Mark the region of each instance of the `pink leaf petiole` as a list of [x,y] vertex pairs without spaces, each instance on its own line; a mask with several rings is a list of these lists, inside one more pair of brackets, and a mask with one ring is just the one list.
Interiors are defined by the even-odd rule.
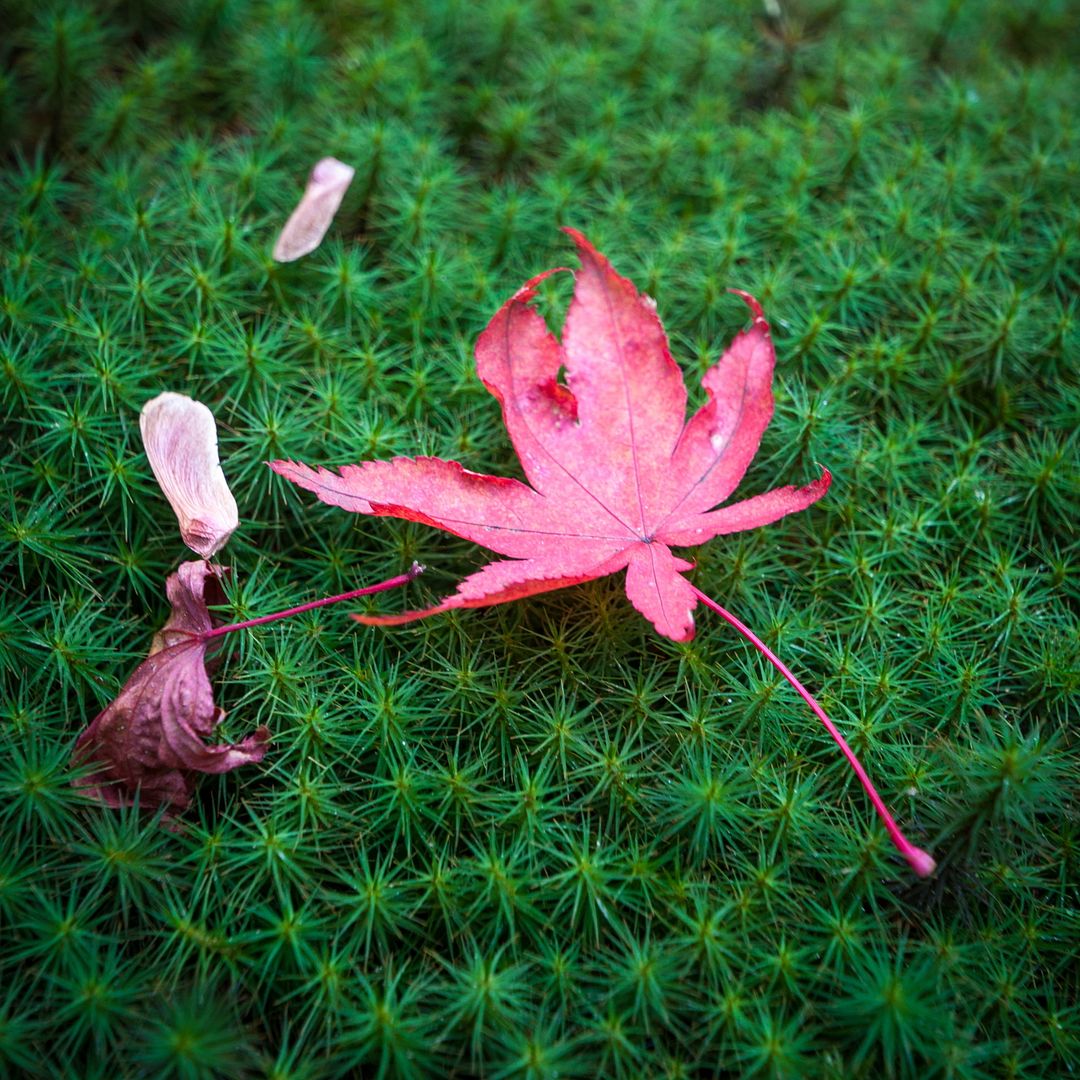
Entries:
[[423,572],[425,567],[415,561],[407,572],[370,586],[360,588],[341,594],[313,601],[277,612],[240,622],[214,628],[200,635],[201,640],[207,641],[235,631],[247,629],[304,613],[311,610],[402,586],[410,582]]
[[863,767],[837,728],[818,703],[797,678],[760,638],[736,617],[694,586],[690,586],[698,599],[732,626],[760,651],[792,686],[821,721],[848,761],[867,793],[898,850],[918,876],[925,877],[933,873],[937,865],[931,855],[908,841],[893,818]]

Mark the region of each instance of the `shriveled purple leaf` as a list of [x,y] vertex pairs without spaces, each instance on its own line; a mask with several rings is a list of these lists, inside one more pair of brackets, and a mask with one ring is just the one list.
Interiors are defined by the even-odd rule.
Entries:
[[185,562],[167,579],[167,594],[173,610],[167,624],[156,634],[148,656],[132,674],[114,701],[94,719],[75,744],[75,764],[95,766],[76,782],[95,798],[113,808],[132,804],[137,792],[143,809],[165,808],[170,817],[190,804],[196,773],[222,773],[263,758],[271,732],[263,725],[240,743],[209,746],[202,740],[211,736],[225,715],[215,703],[206,667],[207,634],[213,627],[207,605],[224,601],[219,579],[224,569],[206,562]]

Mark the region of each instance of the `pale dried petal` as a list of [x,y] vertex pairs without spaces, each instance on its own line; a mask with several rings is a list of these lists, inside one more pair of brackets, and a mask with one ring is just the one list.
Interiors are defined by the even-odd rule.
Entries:
[[302,198],[285,225],[275,244],[272,258],[279,262],[291,262],[313,251],[319,246],[340,206],[345,193],[354,176],[355,169],[329,156],[319,161],[312,171]]
[[205,405],[181,394],[165,392],[147,403],[140,414],[140,427],[145,450],[155,477],[176,515],[184,543],[203,558],[209,558],[222,548],[238,524],[238,509],[219,462],[217,432],[213,415]]

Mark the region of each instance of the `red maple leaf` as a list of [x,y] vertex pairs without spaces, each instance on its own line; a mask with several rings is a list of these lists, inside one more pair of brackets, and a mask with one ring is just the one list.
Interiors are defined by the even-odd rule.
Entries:
[[[601,577],[625,568],[627,597],[660,633],[681,641],[693,636],[694,589],[682,574],[693,566],[670,551],[726,534],[762,526],[810,505],[828,491],[829,473],[804,488],[785,487],[714,510],[737,486],[756,452],[773,410],[771,383],[775,357],[768,326],[755,299],[740,292],[755,316],[751,329],[738,335],[720,363],[704,376],[708,402],[686,423],[687,392],[652,303],[639,295],[581,235],[573,231],[582,262],[561,346],[529,303],[545,273],[531,280],[502,307],[478,340],[477,374],[502,405],[504,421],[529,483],[474,473],[456,463],[428,457],[346,465],[337,473],[291,462],[273,462],[271,468],[329,503],[355,512],[399,517],[442,528],[511,558],[489,564],[460,584],[457,593],[430,609],[376,620],[401,622],[453,608],[487,606]],[[565,368],[566,386],[557,380]]]
[[184,562],[167,580],[166,591],[173,610],[165,626],[155,635],[147,658],[136,668],[114,701],[93,720],[75,744],[75,764],[94,763],[94,770],[76,782],[92,796],[114,808],[133,803],[137,790],[142,809],[165,807],[170,815],[187,807],[193,794],[195,773],[222,773],[263,758],[271,732],[264,725],[240,743],[209,746],[203,741],[213,733],[225,714],[215,703],[206,667],[206,652],[214,636],[208,604],[225,602],[219,579],[223,569],[204,561]]
[[[329,503],[359,513],[396,517],[435,526],[507,556],[461,581],[457,591],[434,607],[396,616],[356,617],[367,623],[402,623],[450,609],[493,605],[626,570],[626,592],[632,604],[664,635],[683,642],[694,634],[693,610],[700,599],[748,637],[793,684],[827,726],[867,786],[870,782],[832,723],[798,681],[757,637],[682,575],[694,566],[670,550],[769,524],[820,499],[830,487],[828,470],[804,488],[784,487],[723,506],[745,474],[773,412],[772,383],[775,355],[768,324],[756,299],[738,291],[754,315],[751,328],[737,335],[719,363],[703,376],[708,401],[686,421],[687,392],[652,300],[639,294],[580,233],[567,229],[577,245],[581,266],[560,344],[528,303],[549,271],[530,280],[499,310],[477,342],[478,376],[501,404],[504,421],[529,483],[471,472],[458,463],[426,456],[343,466],[336,472],[288,461],[270,463],[276,472]],[[871,784],[868,789],[899,847],[919,873],[929,873],[934,861],[904,840]]]

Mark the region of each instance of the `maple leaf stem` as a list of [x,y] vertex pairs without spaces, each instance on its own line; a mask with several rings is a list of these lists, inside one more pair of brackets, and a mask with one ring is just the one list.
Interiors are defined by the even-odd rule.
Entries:
[[274,613],[236,623],[215,628],[199,636],[205,641],[236,631],[250,628],[304,613],[321,607],[402,586],[414,580],[425,568],[415,561],[409,571],[373,585],[363,587],[341,594],[313,601]]
[[757,648],[792,686],[821,721],[844,755],[862,784],[897,848],[918,876],[925,877],[934,871],[936,864],[931,855],[908,841],[893,818],[863,767],[835,725],[814,698],[790,670],[760,638],[735,616],[691,584],[694,593],[704,604],[719,615]]

